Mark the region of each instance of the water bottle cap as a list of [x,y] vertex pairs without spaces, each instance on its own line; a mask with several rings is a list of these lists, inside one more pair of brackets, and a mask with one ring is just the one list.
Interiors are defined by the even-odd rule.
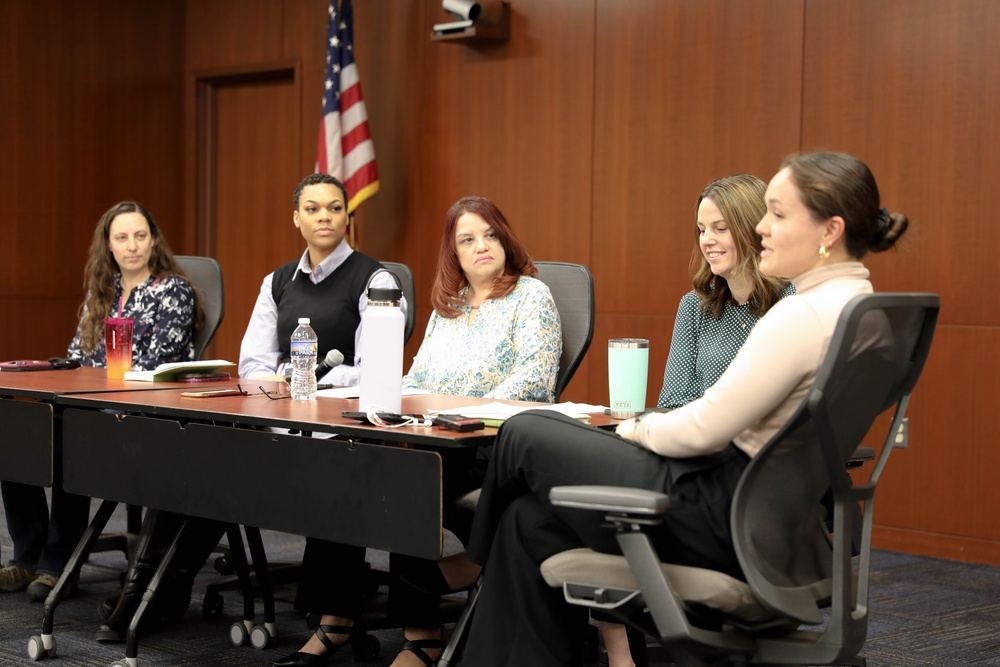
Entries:
[[402,293],[400,289],[394,288],[377,288],[373,287],[368,290],[368,297],[369,301],[389,301],[398,303],[401,299]]
[[302,317],[298,318],[298,324],[310,324],[310,318],[306,317]]

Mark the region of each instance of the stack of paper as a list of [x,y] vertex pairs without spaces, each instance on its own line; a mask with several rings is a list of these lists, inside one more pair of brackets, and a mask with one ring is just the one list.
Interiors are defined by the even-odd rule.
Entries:
[[485,404],[465,406],[433,411],[438,413],[457,414],[470,418],[482,420],[487,426],[500,426],[506,419],[526,410],[534,410],[538,409],[555,411],[568,416],[586,421],[590,419],[587,413],[604,412],[604,406],[574,403],[544,404],[526,406],[495,402]]

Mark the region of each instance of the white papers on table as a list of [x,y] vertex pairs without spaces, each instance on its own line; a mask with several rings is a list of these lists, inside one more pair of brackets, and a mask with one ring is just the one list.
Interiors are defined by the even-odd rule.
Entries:
[[544,404],[524,406],[497,402],[492,402],[487,404],[463,406],[439,410],[431,410],[430,412],[457,414],[473,419],[494,420],[504,420],[521,412],[535,409],[552,410],[575,418],[591,413],[604,413],[604,406],[568,402],[555,404]]

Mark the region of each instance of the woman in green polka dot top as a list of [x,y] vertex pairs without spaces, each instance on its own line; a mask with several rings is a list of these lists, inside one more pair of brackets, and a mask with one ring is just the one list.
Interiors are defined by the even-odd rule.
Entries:
[[694,289],[682,297],[678,308],[658,408],[677,408],[701,397],[705,390],[717,381],[746,340],[757,321],[780,299],[793,293],[795,288],[783,280],[762,275],[758,267],[762,242],[754,228],[766,212],[764,197],[766,184],[756,176],[741,174],[714,180],[700,193],[696,206],[696,245],[692,260]]

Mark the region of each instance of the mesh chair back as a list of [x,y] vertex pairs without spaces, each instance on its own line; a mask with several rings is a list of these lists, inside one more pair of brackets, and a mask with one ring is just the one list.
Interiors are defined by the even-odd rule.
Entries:
[[[851,572],[852,535],[860,534],[852,523],[859,520],[858,501],[866,501],[864,521],[871,523],[871,497],[877,477],[869,481],[867,499],[853,487],[844,466],[880,414],[892,406],[898,406],[877,469],[884,464],[907,403],[928,354],[939,307],[938,295],[881,293],[857,296],[845,306],[813,385],[797,412],[749,464],[734,495],[732,521],[735,545],[744,573],[759,601],[774,612],[804,623],[823,623],[820,606],[834,602],[829,632],[856,634],[861,640],[836,649],[856,653],[866,634],[866,614],[856,614],[852,621],[854,578]],[[834,497],[833,550],[824,525],[820,501],[830,488]],[[861,552],[865,560],[871,546],[867,538]],[[856,588],[864,594],[866,579]]]
[[406,264],[381,261],[381,265],[393,273],[399,282],[401,288],[407,305],[407,309],[405,318],[404,337],[404,343],[408,342],[414,330],[416,321],[415,282],[413,274],[411,270]]
[[538,271],[537,278],[546,284],[549,288],[560,316],[562,332],[562,351],[555,390],[555,402],[559,401],[562,393],[578,368],[592,341],[594,325],[594,290],[592,277],[588,268],[584,265],[572,263],[539,261],[534,263]]
[[215,259],[206,257],[177,255],[175,259],[194,287],[199,290],[205,318],[202,327],[194,333],[195,360],[200,360],[205,349],[211,341],[220,325],[224,314],[224,294],[221,267]]

